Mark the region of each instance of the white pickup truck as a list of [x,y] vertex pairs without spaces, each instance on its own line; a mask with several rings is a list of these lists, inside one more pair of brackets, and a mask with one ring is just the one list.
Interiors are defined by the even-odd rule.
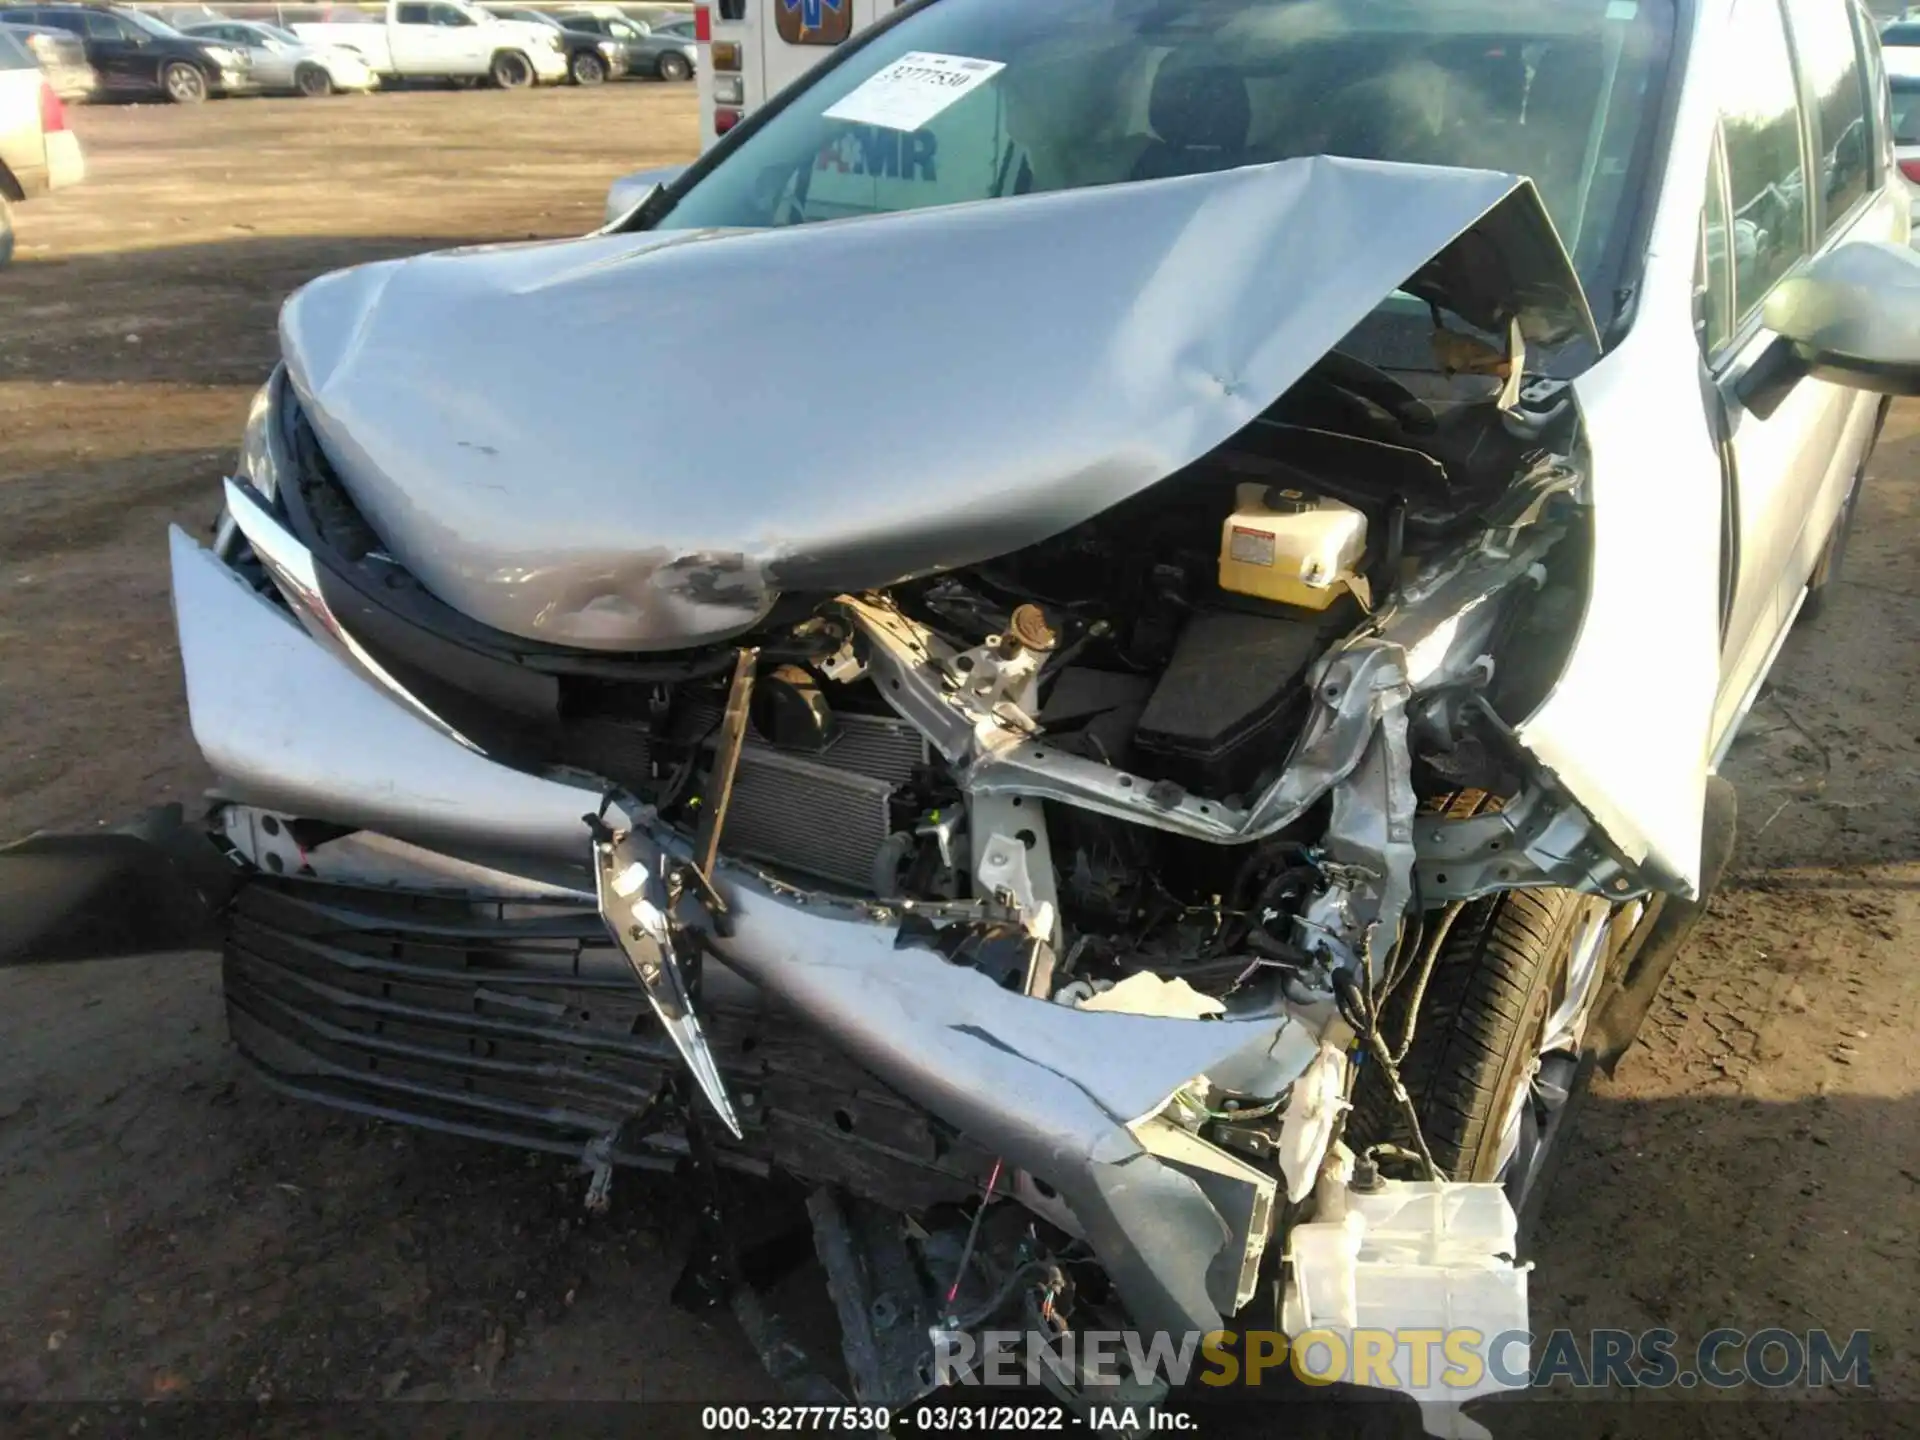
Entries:
[[305,42],[355,49],[383,79],[488,79],[503,89],[565,79],[568,69],[559,31],[553,27],[500,19],[463,0],[390,0],[384,18],[373,16],[358,22],[300,23],[290,27]]

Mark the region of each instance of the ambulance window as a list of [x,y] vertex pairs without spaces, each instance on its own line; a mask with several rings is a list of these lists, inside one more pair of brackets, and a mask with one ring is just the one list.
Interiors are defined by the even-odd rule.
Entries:
[[901,131],[874,124],[849,123],[838,126],[817,152],[810,173],[797,177],[789,201],[795,219],[820,220],[1023,193],[1032,186],[1031,164],[1020,145],[1007,134],[1004,99],[992,83],[960,99],[918,130]]

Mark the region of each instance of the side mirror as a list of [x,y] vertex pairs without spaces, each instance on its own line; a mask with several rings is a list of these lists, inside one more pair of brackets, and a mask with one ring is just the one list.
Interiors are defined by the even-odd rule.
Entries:
[[1877,241],[1854,241],[1839,246],[1811,262],[1802,273],[1782,281],[1765,300],[1763,322],[1791,345],[1795,358],[1815,377],[1857,389],[1892,395],[1920,395],[1920,255],[1905,247]]
[[610,231],[647,203],[661,190],[673,183],[688,167],[683,165],[647,169],[622,177],[614,182],[608,193],[604,222],[605,228]]

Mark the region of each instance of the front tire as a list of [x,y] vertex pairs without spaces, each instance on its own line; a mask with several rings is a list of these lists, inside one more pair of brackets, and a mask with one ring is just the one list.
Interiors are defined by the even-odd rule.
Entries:
[[518,52],[501,52],[493,58],[489,73],[493,84],[499,89],[506,90],[525,88],[534,84],[535,72],[529,58]]
[[331,76],[319,66],[308,65],[300,68],[295,77],[296,87],[301,96],[309,98],[322,98],[332,94],[334,88]]
[[574,56],[570,63],[570,75],[574,84],[580,86],[594,86],[603,83],[608,77],[608,67],[600,56],[591,52],[582,51]]
[[684,55],[669,51],[661,55],[657,61],[656,72],[659,79],[663,81],[680,82],[690,79],[692,68]]
[[205,74],[194,65],[177,60],[165,66],[160,77],[162,91],[172,103],[185,105],[202,103],[208,98],[209,86]]
[[[1508,891],[1464,904],[1447,933],[1424,993],[1413,1043],[1398,1067],[1434,1161],[1449,1180],[1502,1182],[1526,1234],[1538,1213],[1571,1109],[1585,1088],[1592,1063],[1563,1032],[1571,1014],[1584,1018],[1599,991],[1608,955],[1607,903],[1560,888]],[[1405,1118],[1378,1064],[1363,1064],[1355,1089],[1350,1143],[1357,1152],[1382,1141],[1411,1146]],[[1409,976],[1388,1000],[1382,1029],[1389,1045],[1404,1035],[1415,977]]]

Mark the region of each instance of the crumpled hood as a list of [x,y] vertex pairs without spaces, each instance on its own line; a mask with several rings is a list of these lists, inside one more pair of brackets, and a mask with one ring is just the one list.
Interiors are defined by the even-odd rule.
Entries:
[[996,557],[1084,521],[1202,456],[1255,418],[1397,287],[1434,299],[1489,329],[1515,318],[1536,342],[1593,335],[1584,297],[1530,183],[1495,173],[1316,158],[1216,173],[755,232],[657,232],[441,253],[326,275],[291,297],[280,322],[288,374],[323,448],[390,551],[446,603],[499,630],[547,642],[621,651],[680,647],[725,638],[754,624],[781,590],[857,590]]

